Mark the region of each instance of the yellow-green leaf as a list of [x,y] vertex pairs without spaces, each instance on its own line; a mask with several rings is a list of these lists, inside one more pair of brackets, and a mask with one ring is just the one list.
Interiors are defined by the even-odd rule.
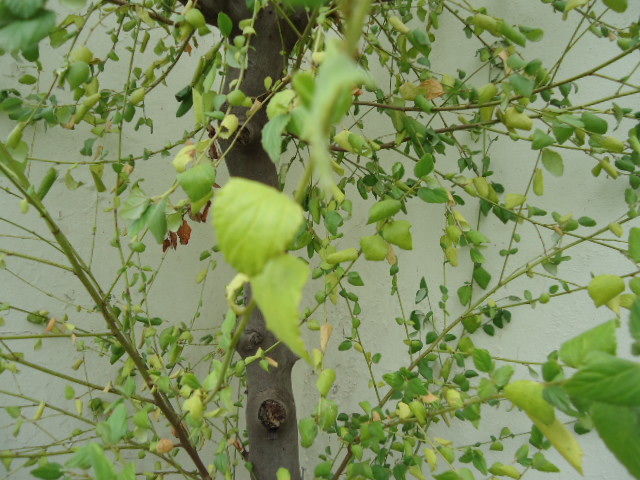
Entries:
[[592,279],[588,288],[589,293],[596,306],[599,307],[605,304],[624,291],[625,287],[624,280],[618,276],[614,275],[606,274],[604,275],[600,275]]
[[526,380],[520,380],[511,383],[505,387],[504,392],[507,398],[515,405],[523,410],[533,419],[538,421],[542,424],[549,425],[553,423],[555,418],[555,412],[554,407],[547,402],[543,396],[544,385],[537,382]]
[[271,187],[250,180],[239,178],[232,178],[224,188],[220,190],[213,207],[213,222],[217,232],[218,244],[228,262],[239,271],[250,276],[260,273],[268,261],[284,252],[286,247],[296,235],[303,220],[303,212],[300,206],[284,194]]
[[252,279],[252,289],[254,297],[265,318],[267,327],[295,353],[311,363],[311,359],[302,339],[299,325],[299,307],[302,297],[303,289],[310,274],[310,267],[302,260],[286,254],[277,257],[268,262],[261,273]]
[[532,418],[534,422],[556,449],[579,473],[583,474],[582,464],[582,460],[584,453],[578,441],[560,420],[556,419],[552,424],[547,425],[540,421]]

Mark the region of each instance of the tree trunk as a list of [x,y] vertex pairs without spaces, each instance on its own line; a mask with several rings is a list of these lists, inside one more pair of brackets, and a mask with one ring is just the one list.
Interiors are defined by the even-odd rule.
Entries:
[[[278,468],[288,468],[293,480],[301,480],[298,453],[298,441],[296,411],[291,379],[291,370],[297,358],[286,346],[281,345],[268,354],[278,364],[267,372],[256,361],[247,367],[247,393],[246,420],[249,437],[249,460],[253,465],[253,475],[259,480],[275,480]],[[286,20],[280,17],[274,7],[268,6],[260,11],[255,26],[256,36],[252,38],[247,69],[242,83],[233,88],[240,88],[247,96],[259,97],[265,94],[264,80],[269,77],[275,81],[282,77],[286,67],[287,55],[295,45],[299,37]],[[235,146],[225,159],[231,175],[243,177],[278,188],[280,184],[276,168],[261,145],[261,131],[268,120],[264,106],[239,133]],[[255,354],[258,348],[269,349],[278,339],[267,329],[262,313],[256,308],[236,350],[243,358]],[[218,12],[224,12],[234,21],[233,36],[241,33],[237,26],[240,20],[251,18],[252,12],[247,8],[244,0],[200,0],[198,6],[203,12],[209,24],[217,25]],[[290,19],[300,33],[307,25],[306,12],[299,10],[291,15]],[[240,70],[230,69],[224,90],[229,90],[229,83],[239,77]],[[247,117],[247,108],[234,108],[232,112],[239,117],[241,126]],[[226,140],[221,146],[225,149],[232,143]]]

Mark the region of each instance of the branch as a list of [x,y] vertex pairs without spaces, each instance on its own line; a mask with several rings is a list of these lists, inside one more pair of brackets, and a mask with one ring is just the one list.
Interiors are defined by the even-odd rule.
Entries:
[[[146,9],[150,17],[159,22],[168,25],[173,25],[176,23],[170,19],[160,15],[151,10]],[[110,3],[123,7],[128,7],[132,8],[140,6],[138,5],[134,5],[124,0],[102,0],[103,2]]]

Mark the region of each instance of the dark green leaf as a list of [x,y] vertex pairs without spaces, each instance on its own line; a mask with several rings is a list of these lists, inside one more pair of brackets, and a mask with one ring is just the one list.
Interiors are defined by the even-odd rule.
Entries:
[[474,280],[478,283],[478,285],[484,289],[486,289],[489,284],[491,280],[491,276],[481,265],[477,265],[474,269],[473,276]]
[[231,35],[233,28],[233,22],[229,16],[223,12],[218,13],[218,26],[222,34],[227,37]]
[[47,480],[55,480],[61,477],[64,473],[62,469],[62,465],[52,462],[44,465],[30,472],[34,477]]
[[628,407],[611,405],[603,403],[595,403],[592,408],[592,419],[598,433],[608,448],[636,479],[640,479],[640,407],[636,406]]

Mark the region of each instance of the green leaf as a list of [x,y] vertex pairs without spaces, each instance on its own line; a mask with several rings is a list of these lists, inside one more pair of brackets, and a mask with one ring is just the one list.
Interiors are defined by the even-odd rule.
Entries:
[[633,304],[630,310],[629,323],[630,332],[631,336],[636,342],[640,342],[640,299],[637,299]]
[[302,6],[309,7],[313,8],[321,6],[327,3],[330,0],[283,0],[284,4],[295,6]]
[[55,480],[59,478],[64,475],[62,465],[52,462],[44,465],[30,472],[34,477],[47,480]]
[[418,178],[422,178],[428,175],[433,171],[434,167],[434,159],[433,155],[427,153],[423,156],[415,166],[414,173]]
[[387,199],[379,202],[372,206],[369,215],[368,224],[374,223],[378,221],[386,219],[394,215],[400,211],[402,204],[400,201],[393,199]]
[[467,306],[471,300],[472,294],[472,286],[470,285],[464,285],[457,290],[457,294],[461,304],[464,306]]
[[301,444],[303,448],[310,448],[313,444],[316,437],[318,433],[318,427],[314,419],[309,417],[304,417],[300,422],[300,430]]
[[180,185],[192,202],[197,202],[210,194],[216,179],[216,171],[213,165],[207,162],[196,166],[178,175],[177,179]]
[[231,35],[233,28],[233,22],[229,16],[223,12],[220,12],[217,19],[218,27],[223,35],[227,37]]
[[336,374],[335,370],[331,369],[326,369],[321,372],[316,383],[316,385],[322,397],[326,397],[334,383],[336,378]]
[[481,265],[476,265],[473,272],[473,278],[478,284],[481,288],[486,289],[489,284],[491,280],[491,276],[489,272],[484,269]]
[[515,405],[523,410],[533,419],[539,420],[542,424],[551,425],[555,419],[555,409],[543,398],[544,385],[537,382],[526,380],[520,380],[511,383],[505,387],[504,392],[506,397]]
[[262,134],[262,144],[264,149],[268,154],[271,160],[275,163],[279,162],[282,151],[282,135],[291,117],[290,113],[285,115],[278,115],[267,123],[263,129]]
[[0,30],[0,49],[7,51],[25,50],[35,45],[50,33],[55,26],[56,20],[55,13],[41,8],[34,16],[27,19],[15,19],[4,25]]
[[640,263],[640,228],[636,227],[630,229],[628,240],[628,254],[631,259],[636,263]]
[[15,160],[3,142],[0,142],[0,163],[14,176],[16,180],[20,185],[24,187],[28,187],[30,182],[24,173],[25,165]]
[[620,13],[626,11],[628,7],[628,0],[603,0],[603,3],[608,7],[615,11]]
[[403,249],[408,250],[413,250],[413,243],[412,236],[410,232],[412,225],[408,220],[399,220],[388,223],[383,227],[382,234],[383,238],[388,242],[394,244]]
[[590,112],[585,112],[581,115],[581,119],[587,131],[599,134],[605,134],[608,130],[608,126],[607,121]]
[[376,261],[384,260],[387,256],[388,252],[388,246],[385,240],[377,234],[373,236],[369,236],[361,237],[360,244],[362,250],[367,260]]
[[302,297],[303,289],[310,275],[310,267],[300,259],[286,254],[272,259],[266,265],[260,274],[254,277],[251,282],[253,295],[265,318],[267,327],[295,353],[310,362],[312,362],[302,339],[299,324],[299,307]]
[[617,406],[600,403],[595,403],[591,410],[591,417],[598,433],[608,448],[625,467],[634,478],[640,479],[640,410],[638,406],[631,407]]
[[127,417],[128,419],[128,414],[126,406],[124,403],[120,403],[112,412],[106,423],[109,425],[110,431],[110,435],[109,440],[114,444],[118,443],[123,438],[127,432],[128,426]]
[[540,150],[551,145],[555,144],[555,139],[549,135],[545,132],[537,128],[532,135],[532,144],[531,148],[535,150]]
[[640,364],[603,353],[592,353],[588,363],[575,373],[573,377],[566,381],[563,387],[569,395],[585,400],[595,401],[614,405],[635,406],[640,405]]
[[510,210],[522,205],[526,202],[526,196],[521,194],[510,193],[506,195],[505,202],[505,207]]
[[86,4],[86,0],[60,0],[63,4],[67,5],[69,8],[76,9],[76,10],[82,8]]
[[44,6],[44,0],[5,0],[4,2],[10,12],[14,15],[22,19],[27,19],[33,16],[40,8]]
[[544,167],[548,171],[553,175],[559,177],[563,175],[564,171],[564,167],[563,160],[562,156],[558,153],[549,149],[545,149],[542,151],[542,155],[541,159]]
[[167,221],[166,208],[167,200],[165,196],[158,204],[151,207],[152,211],[149,218],[148,223],[149,228],[158,243],[163,243],[164,240],[167,234]]
[[326,258],[326,262],[330,264],[337,264],[343,262],[353,261],[357,259],[359,254],[358,250],[354,248],[350,248],[329,254]]
[[498,476],[506,476],[518,480],[522,475],[517,467],[511,465],[507,465],[497,462],[490,467],[488,471],[492,474]]
[[539,471],[548,472],[560,472],[560,469],[552,463],[546,459],[542,453],[538,452],[538,453],[534,454],[532,461],[532,468]]
[[488,350],[482,349],[473,349],[473,358],[474,364],[478,370],[489,373],[492,372],[495,367],[495,364]]
[[539,420],[532,418],[535,424],[543,433],[556,449],[579,473],[583,474],[582,459],[584,454],[579,443],[573,435],[557,417],[552,424],[548,425]]
[[91,464],[93,468],[95,476],[95,480],[113,480],[117,477],[112,463],[100,446],[93,443],[88,445],[89,447],[89,453]]
[[225,187],[221,189],[213,206],[213,222],[217,231],[218,244],[228,262],[240,272],[253,276],[261,272],[268,261],[283,252],[296,235],[303,220],[303,212],[300,206],[294,202],[286,195],[272,188],[251,180],[236,177],[231,179]]
[[563,344],[559,352],[559,356],[562,361],[571,367],[578,368],[586,363],[586,359],[588,354],[593,351],[599,351],[612,354],[616,354],[616,320],[611,320],[587,331],[568,341]]
[[608,302],[624,291],[625,287],[624,280],[618,276],[614,275],[606,274],[597,276],[590,282],[588,289],[589,294],[595,303],[596,307],[600,307]]
[[419,198],[428,203],[447,203],[449,200],[449,196],[447,190],[440,188],[420,188],[417,193]]
[[530,97],[533,93],[535,82],[531,79],[518,74],[513,74],[509,79],[510,83],[516,92],[524,97]]
[[136,220],[141,217],[146,210],[150,202],[149,198],[145,194],[140,188],[134,187],[131,193],[124,204],[120,207],[120,215],[123,219],[130,220]]

